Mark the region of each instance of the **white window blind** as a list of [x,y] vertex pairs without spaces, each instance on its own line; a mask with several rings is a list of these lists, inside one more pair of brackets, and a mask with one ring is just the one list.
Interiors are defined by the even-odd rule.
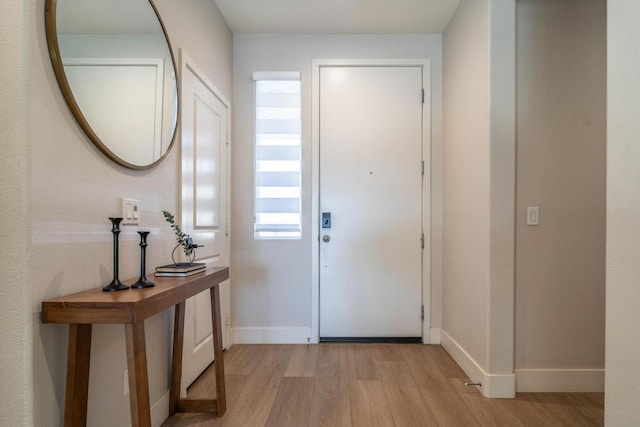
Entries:
[[255,201],[254,234],[256,238],[300,238],[301,234],[301,91],[300,72],[255,72],[254,76],[255,86]]

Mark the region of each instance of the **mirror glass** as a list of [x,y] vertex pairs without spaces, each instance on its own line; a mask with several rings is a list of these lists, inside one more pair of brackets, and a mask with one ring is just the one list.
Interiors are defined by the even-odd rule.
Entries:
[[46,0],[47,39],[56,76],[65,98],[77,121],[95,145],[111,159],[126,167],[140,169],[152,167],[165,157],[173,143],[178,115],[178,92],[174,58],[161,21],[153,4],[148,0]]

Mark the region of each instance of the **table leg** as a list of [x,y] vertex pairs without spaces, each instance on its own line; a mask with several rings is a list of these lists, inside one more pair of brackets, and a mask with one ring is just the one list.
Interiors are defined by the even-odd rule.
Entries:
[[70,324],[69,329],[67,371],[64,420],[64,427],[86,426],[87,403],[89,379],[90,357],[92,326],[91,324]]
[[151,423],[148,379],[145,336],[144,321],[140,321],[132,324],[129,323],[125,324],[125,329],[127,356],[127,363],[129,371],[129,384],[131,415],[133,427],[151,427]]
[[221,319],[221,310],[219,292],[219,286],[215,286],[210,289],[213,337],[214,355],[214,360],[216,387],[217,397],[216,395],[217,416],[221,416],[226,412],[225,379],[223,357],[222,330]]
[[172,355],[171,381],[170,396],[170,406],[169,411],[171,417],[177,412],[180,399],[181,387],[182,365],[183,352],[184,332],[185,306],[185,301],[175,305],[174,318],[173,350]]
[[170,396],[170,416],[178,412],[214,412],[220,417],[226,412],[226,402],[221,323],[221,311],[218,286],[213,286],[210,290],[211,305],[214,354],[214,362],[216,382],[216,399],[189,398],[180,396],[183,355],[185,308],[187,304],[183,301],[175,306],[173,350]]

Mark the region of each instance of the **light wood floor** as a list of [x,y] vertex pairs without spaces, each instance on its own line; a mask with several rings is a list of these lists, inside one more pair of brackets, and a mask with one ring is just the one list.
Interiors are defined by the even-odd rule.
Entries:
[[[515,399],[485,399],[475,387],[464,386],[466,376],[440,345],[321,344],[317,345],[235,345],[225,352],[225,367],[227,391],[227,413],[221,418],[206,414],[179,414],[164,422],[164,427],[193,426],[261,426],[294,427],[325,425],[338,426],[542,426],[602,426],[604,416],[604,393],[519,393]],[[213,370],[211,366],[189,389],[189,396],[215,395]]]

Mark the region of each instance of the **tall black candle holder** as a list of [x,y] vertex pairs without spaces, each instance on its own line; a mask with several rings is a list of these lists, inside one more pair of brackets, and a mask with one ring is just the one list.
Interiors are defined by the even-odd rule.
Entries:
[[119,250],[118,241],[120,230],[119,225],[123,218],[117,218],[109,217],[109,219],[112,223],[113,245],[113,261],[114,265],[113,270],[114,277],[111,283],[103,288],[103,292],[111,292],[129,289],[129,287],[120,281],[119,276]]
[[138,231],[140,238],[141,257],[140,272],[140,278],[130,287],[133,288],[139,289],[153,287],[156,285],[146,277],[146,248],[148,245],[146,239],[150,232],[148,231]]

